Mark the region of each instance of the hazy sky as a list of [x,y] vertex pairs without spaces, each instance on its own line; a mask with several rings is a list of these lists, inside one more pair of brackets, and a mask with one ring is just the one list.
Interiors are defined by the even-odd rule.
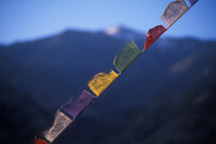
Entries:
[[[74,29],[89,30],[93,31],[103,29],[110,26],[120,24],[139,30],[146,32],[150,28],[163,23],[161,19],[161,15],[171,0],[15,0],[0,0],[0,43],[5,44],[9,44],[16,41],[23,41],[40,38],[60,32],[66,29]],[[216,31],[215,27],[216,23],[216,0],[199,0],[197,4],[193,7],[174,25],[164,34],[167,35],[179,37],[186,36],[191,36],[203,39],[216,39]]]

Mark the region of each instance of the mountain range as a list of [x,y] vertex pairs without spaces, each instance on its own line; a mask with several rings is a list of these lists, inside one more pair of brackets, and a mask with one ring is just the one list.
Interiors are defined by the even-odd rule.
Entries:
[[[170,143],[174,144],[183,143],[215,143],[216,127],[215,118],[216,70],[216,41],[204,41],[193,38],[183,38],[179,39],[168,37],[161,37],[130,66],[99,98],[85,110],[79,118],[57,139],[56,144],[64,143],[65,144],[75,143],[80,144],[88,143],[101,144],[112,143],[141,144],[145,143],[152,144],[160,143],[165,144]],[[1,120],[0,141],[3,143],[31,143],[34,137],[51,126],[54,118],[55,112],[59,107],[68,101],[71,97],[75,96],[83,89],[90,91],[87,86],[88,81],[96,74],[100,72],[108,72],[115,67],[112,65],[115,54],[123,48],[125,42],[134,40],[138,46],[142,49],[144,45],[145,38],[145,34],[128,28],[123,26],[115,26],[101,31],[95,32],[68,30],[53,36],[33,41],[19,43],[15,43],[9,46],[0,46],[0,92]]]

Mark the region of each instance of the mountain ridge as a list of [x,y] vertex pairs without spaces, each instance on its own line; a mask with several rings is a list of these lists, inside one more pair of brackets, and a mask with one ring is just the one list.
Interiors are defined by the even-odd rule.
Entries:
[[[159,131],[166,132],[167,135],[175,134],[178,135],[182,133],[182,140],[186,139],[182,131],[174,131],[173,127],[163,122],[166,121],[166,114],[170,114],[169,121],[174,125],[187,125],[188,120],[191,124],[190,115],[185,115],[186,110],[183,106],[197,102],[202,106],[210,104],[209,100],[213,99],[214,91],[208,88],[212,85],[214,87],[216,79],[215,73],[216,71],[215,61],[216,49],[216,42],[206,42],[195,39],[177,39],[161,38],[139,57],[94,103],[89,106],[63,135],[56,142],[67,143],[71,143],[72,140],[79,144],[94,143],[104,143],[103,138],[108,143],[122,142],[129,143],[140,143],[147,142],[152,144],[156,143],[154,137],[158,137],[157,140],[163,140],[168,143],[170,139],[157,136]],[[30,42],[14,44],[10,46],[0,47],[0,83],[2,95],[11,98],[4,107],[17,107],[25,102],[26,97],[20,96],[26,94],[34,104],[29,112],[25,113],[29,118],[34,117],[32,113],[37,106],[41,108],[40,111],[35,111],[37,116],[43,118],[45,122],[29,122],[29,125],[36,130],[45,131],[47,123],[43,115],[43,111],[49,113],[54,116],[55,111],[73,96],[83,89],[90,91],[87,86],[88,81],[96,74],[100,72],[108,72],[114,68],[112,64],[115,54],[123,48],[126,39],[108,35],[102,32],[90,32],[68,31],[51,37]],[[135,41],[141,49],[144,45],[144,37],[135,39]],[[5,90],[8,85],[18,94],[19,102],[14,98],[15,94]],[[195,105],[191,105],[190,113],[194,112],[199,114],[199,109]],[[16,126],[22,127],[22,124],[18,122],[26,119],[20,116]],[[179,114],[182,119],[178,120],[172,116]],[[15,117],[5,113],[8,119],[14,119]],[[210,108],[205,108],[204,113],[214,107],[212,103]],[[120,137],[116,137],[116,132],[122,133]],[[197,121],[201,119],[202,115],[197,118],[192,117]],[[35,133],[28,132],[33,138]],[[209,126],[206,131],[211,133]],[[209,95],[204,93],[209,91]],[[209,125],[213,125],[211,120]],[[0,102],[3,101],[1,96]],[[195,139],[202,139],[198,137]]]

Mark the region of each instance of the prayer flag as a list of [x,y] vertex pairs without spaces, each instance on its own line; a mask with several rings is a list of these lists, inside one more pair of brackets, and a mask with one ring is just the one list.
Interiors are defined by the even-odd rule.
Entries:
[[[53,142],[77,117],[86,107],[96,99],[96,97],[92,95],[87,91],[83,90],[79,96],[72,99],[66,104],[61,107],[56,113],[55,119],[52,127],[43,133],[45,139],[35,139],[34,144],[48,144]],[[89,81],[88,85],[91,90],[98,96],[128,67],[138,56],[142,54],[141,50],[137,46],[133,41],[125,44],[124,48],[120,52],[116,54],[113,64],[120,74],[118,74],[112,70],[107,74],[103,72],[97,74]],[[162,16],[162,19],[168,28],[173,24],[189,9],[184,0],[176,0],[175,2],[171,2],[166,9]],[[145,50],[155,42],[167,29],[162,25],[158,25],[148,31],[145,43],[144,50]],[[189,0],[192,6],[199,0]]]
[[44,136],[49,142],[53,142],[68,126],[72,123],[72,120],[62,112],[61,111],[57,111],[53,125],[50,129],[44,132]]
[[162,19],[167,26],[169,27],[177,21],[185,12],[189,9],[184,0],[176,0],[175,2],[171,2],[166,9],[162,16]]
[[89,88],[98,96],[114,81],[119,75],[113,71],[112,70],[109,74],[103,73],[104,72],[96,74],[90,81],[88,84]]
[[76,118],[90,103],[94,101],[96,97],[92,95],[88,92],[85,90],[83,90],[81,94],[77,97],[76,98],[72,98],[68,103],[63,106],[62,107],[61,109],[72,117],[74,118],[72,119],[76,119]]
[[35,139],[34,144],[48,144],[48,142],[39,138],[37,139]]
[[192,7],[197,1],[198,3],[198,0],[197,0],[189,0],[191,4]]
[[134,42],[133,40],[132,42],[130,42],[126,43],[123,49],[118,53],[116,55],[114,59],[114,62],[113,63],[116,69],[121,73],[132,63],[133,63],[134,60],[140,55],[141,55],[142,52],[141,51]]
[[149,30],[147,34],[147,38],[146,38],[144,50],[145,50],[155,42],[166,30],[166,28],[162,25],[158,25],[160,26],[157,26]]

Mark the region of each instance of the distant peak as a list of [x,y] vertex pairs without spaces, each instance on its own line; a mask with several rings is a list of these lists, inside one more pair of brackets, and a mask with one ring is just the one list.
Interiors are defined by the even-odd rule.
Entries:
[[103,31],[108,35],[115,35],[116,34],[121,30],[121,26],[112,26],[107,28]]
[[121,32],[133,32],[133,30],[125,26],[121,25],[115,25],[110,27],[109,27],[104,30],[104,32],[108,35],[114,35]]
[[105,29],[104,32],[105,34],[119,38],[124,39],[131,40],[137,38],[143,37],[144,35],[143,33],[132,29],[125,26],[119,25],[114,25],[116,26],[112,26]]

